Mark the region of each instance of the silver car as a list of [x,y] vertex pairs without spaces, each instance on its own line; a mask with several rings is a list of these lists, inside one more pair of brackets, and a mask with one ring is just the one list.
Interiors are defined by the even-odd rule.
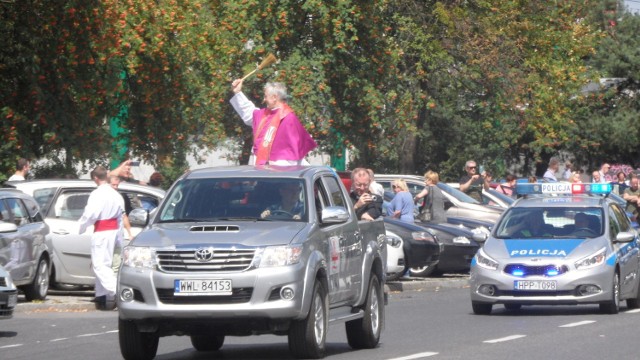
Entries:
[[[15,182],[7,182],[4,186],[12,186],[32,196],[38,202],[44,216],[44,220],[51,230],[50,247],[54,255],[51,272],[51,278],[55,286],[70,285],[94,286],[95,278],[90,266],[91,254],[90,250],[92,226],[83,235],[78,234],[78,220],[84,211],[89,195],[97,187],[93,180],[76,180],[52,179]],[[121,182],[118,189],[130,199],[133,208],[144,208],[150,211],[158,206],[165,193],[162,189],[123,182]],[[142,228],[133,226],[132,231],[133,236],[140,232]]]
[[45,299],[49,286],[49,277],[52,254],[48,245],[49,227],[45,224],[38,205],[32,197],[20,191],[13,189],[0,189],[0,264],[9,274],[14,283],[25,295],[25,299],[28,301]]
[[503,215],[489,236],[479,234],[473,237],[479,241],[487,240],[472,261],[470,280],[471,305],[475,314],[490,314],[494,304],[503,304],[508,310],[517,310],[523,305],[598,304],[602,312],[611,314],[618,313],[620,300],[626,300],[627,308],[637,308],[640,304],[640,256],[638,234],[631,226],[629,219],[620,205],[605,195],[610,185],[549,183],[518,185],[518,194],[530,194],[516,201]]
[[11,275],[0,265],[0,319],[8,319],[12,318],[15,307],[17,305],[18,291],[15,285],[12,280]]

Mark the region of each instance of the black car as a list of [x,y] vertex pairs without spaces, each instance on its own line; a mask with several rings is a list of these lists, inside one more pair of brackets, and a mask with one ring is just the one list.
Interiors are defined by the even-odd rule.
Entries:
[[[387,280],[394,280],[402,276],[407,268],[431,268],[438,264],[441,248],[434,234],[424,227],[402,221],[389,217],[384,217],[384,222],[388,241],[394,241],[398,242],[397,246],[402,246],[403,252],[403,256],[396,256],[397,264],[388,265],[387,276]],[[399,244],[400,240],[403,244]],[[394,246],[393,242],[390,246]]]

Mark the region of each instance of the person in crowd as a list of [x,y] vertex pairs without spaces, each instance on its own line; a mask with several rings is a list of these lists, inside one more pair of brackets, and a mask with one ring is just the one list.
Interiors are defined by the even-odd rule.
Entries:
[[618,194],[622,196],[624,194],[624,190],[629,187],[627,179],[625,174],[623,171],[619,171],[616,175],[616,180],[611,183],[614,187],[617,187],[617,190]]
[[630,180],[629,187],[624,190],[623,194],[623,198],[627,201],[626,206],[626,212],[632,214],[631,221],[637,221],[639,210],[639,202],[640,196],[639,181],[638,177],[635,177]]
[[237,79],[232,82],[232,90],[235,95],[231,98],[230,103],[246,125],[253,126],[253,154],[249,164],[262,165],[266,164],[279,165],[309,165],[305,158],[309,152],[317,147],[316,143],[303,126],[296,115],[286,102],[287,96],[286,88],[282,83],[268,82],[264,88],[264,101],[266,108],[258,109],[242,92],[243,79]]
[[508,196],[513,197],[515,198],[516,192],[515,193],[517,179],[514,175],[510,174],[508,174],[505,178],[505,183],[501,184],[496,187],[496,191],[500,192]]
[[563,180],[570,181],[573,174],[573,173],[572,169],[573,165],[570,161],[566,161],[565,164],[565,169],[562,176]]
[[549,182],[557,182],[557,179],[555,175],[559,168],[559,161],[556,157],[552,157],[549,162],[548,168],[545,173],[544,172],[543,178]]
[[374,173],[372,169],[366,169],[369,173],[372,180],[370,187],[370,192],[375,195],[383,198],[384,196],[384,190],[383,186],[375,181],[375,178]]
[[358,220],[374,220],[382,215],[382,210],[383,198],[370,193],[370,185],[372,180],[370,175],[366,168],[355,168],[351,174],[352,186],[353,190],[350,194],[350,198],[352,199]]
[[537,183],[538,181],[536,177],[532,175],[528,177],[528,183]]
[[476,162],[473,160],[468,160],[465,165],[466,175],[462,176],[459,181],[460,187],[459,189],[471,197],[482,203],[482,193],[483,187],[486,191],[490,189],[491,176],[487,173],[482,174],[478,174],[478,170]]
[[16,165],[16,170],[14,174],[10,177],[9,177],[8,181],[23,181],[27,179],[28,173],[30,169],[30,161],[24,158],[21,158],[17,160]]
[[395,194],[387,209],[387,215],[401,220],[402,221],[410,223],[414,223],[414,211],[415,205],[411,194],[405,181],[401,179],[397,179],[392,182],[392,189]]
[[591,183],[601,183],[601,175],[600,171],[596,170],[595,169],[592,173]]
[[421,214],[420,218],[425,221],[436,223],[442,223],[447,221],[444,206],[445,198],[441,191],[436,184],[439,182],[439,175],[437,172],[429,170],[424,174],[425,184],[425,189],[415,197],[421,196],[425,198],[424,204],[421,210]]
[[610,168],[610,164],[606,163],[603,163],[600,168],[599,173],[600,177],[599,183],[605,183],[609,182],[606,180],[607,173],[608,173]]
[[575,171],[573,172],[572,172],[570,177],[569,180],[570,183],[582,183],[581,179],[581,175],[579,172]]
[[268,218],[274,216],[280,217],[284,215],[293,219],[297,220],[301,219],[304,211],[304,203],[300,199],[301,187],[299,183],[293,182],[282,184],[279,188],[279,192],[281,199],[279,203],[271,205],[261,213],[261,218]]
[[120,177],[120,180],[125,182],[137,184],[146,185],[146,182],[135,179],[131,171],[131,167],[132,167],[134,163],[131,159],[127,159],[121,163],[118,167],[110,172],[109,176],[115,175]]
[[148,184],[150,186],[161,188],[163,183],[164,179],[163,175],[159,172],[157,171],[153,173],[152,173],[149,179]]
[[94,232],[91,238],[91,264],[95,277],[95,300],[97,309],[115,309],[116,276],[112,269],[114,248],[123,227],[124,199],[108,182],[108,172],[104,167],[98,166],[89,174],[98,186],[90,195],[83,213],[79,220],[79,234],[83,234],[89,226],[94,225]]

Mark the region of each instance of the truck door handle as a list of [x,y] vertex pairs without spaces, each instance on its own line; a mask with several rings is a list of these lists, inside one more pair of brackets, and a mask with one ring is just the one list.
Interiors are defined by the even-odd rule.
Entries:
[[63,229],[58,229],[54,231],[51,231],[55,234],[60,235],[68,235],[69,233],[69,232]]

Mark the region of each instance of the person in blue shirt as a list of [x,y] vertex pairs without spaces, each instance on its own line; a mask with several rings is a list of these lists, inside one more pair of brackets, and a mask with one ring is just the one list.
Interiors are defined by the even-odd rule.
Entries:
[[387,209],[387,215],[401,220],[402,221],[410,223],[414,223],[414,209],[415,205],[411,194],[408,189],[406,182],[400,178],[392,182],[392,188],[395,194]]

